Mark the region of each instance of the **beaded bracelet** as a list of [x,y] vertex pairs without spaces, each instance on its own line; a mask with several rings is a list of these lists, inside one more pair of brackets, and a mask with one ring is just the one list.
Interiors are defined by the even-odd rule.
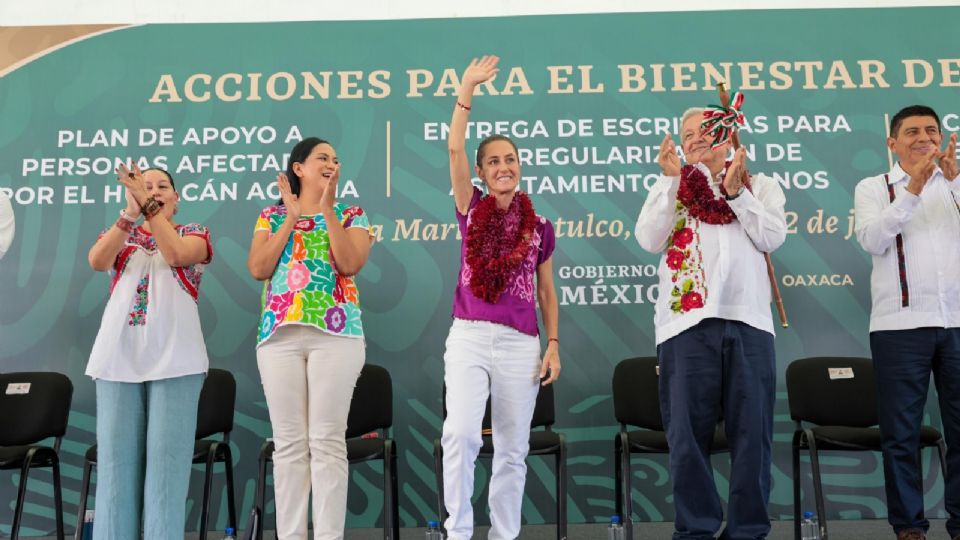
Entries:
[[470,111],[472,107],[465,105],[459,101],[457,101],[456,105],[461,109],[465,111]]
[[121,217],[116,220],[115,226],[121,230],[129,234],[132,233],[134,227],[134,223],[122,217]]
[[146,219],[150,219],[154,217],[160,212],[161,206],[155,199],[149,198],[142,206],[142,211],[146,218]]

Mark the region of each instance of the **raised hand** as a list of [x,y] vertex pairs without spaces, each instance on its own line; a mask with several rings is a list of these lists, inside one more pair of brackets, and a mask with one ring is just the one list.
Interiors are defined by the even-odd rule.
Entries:
[[281,172],[277,177],[277,181],[283,203],[286,209],[287,216],[295,220],[299,218],[301,214],[300,204],[297,195],[293,193],[287,176]]
[[498,73],[499,69],[496,67],[499,61],[499,57],[492,55],[485,55],[478,61],[475,57],[471,62],[464,72],[462,78],[462,85],[476,86],[491,79]]
[[953,133],[950,138],[946,150],[938,154],[941,169],[945,177],[948,181],[952,181],[956,179],[960,173],[957,162],[957,133]]
[[126,208],[123,212],[129,217],[135,219],[140,216],[142,211],[140,205],[132,194],[130,189],[124,189],[126,204]]
[[656,160],[660,166],[664,176],[673,177],[681,176],[681,164],[680,159],[677,153],[676,146],[671,135],[667,132],[660,146],[660,150]]
[[730,196],[736,195],[743,186],[742,176],[746,168],[746,152],[743,146],[735,151],[733,159],[724,176],[723,185],[725,193]]
[[338,163],[334,172],[323,191],[320,202],[321,211],[332,211],[336,202],[336,188],[337,188],[340,175],[340,164]]
[[911,175],[910,179],[905,189],[912,194],[919,196],[928,181],[933,175],[937,165],[936,160],[937,156],[942,154],[935,145],[923,158],[917,165],[915,169],[916,174]]
[[[118,177],[118,181],[123,184],[126,188],[128,196],[133,198],[133,202],[136,203],[138,213],[143,204],[150,196],[146,189],[145,183],[140,169],[135,163],[131,171],[125,164],[121,164],[116,170]],[[128,197],[128,207],[130,207],[130,201]]]

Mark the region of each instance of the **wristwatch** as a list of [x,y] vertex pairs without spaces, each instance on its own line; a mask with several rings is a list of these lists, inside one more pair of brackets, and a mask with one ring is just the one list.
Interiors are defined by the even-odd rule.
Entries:
[[725,199],[729,201],[735,199],[740,196],[743,192],[746,186],[742,185],[741,185],[738,191],[734,194],[733,195],[725,194]]

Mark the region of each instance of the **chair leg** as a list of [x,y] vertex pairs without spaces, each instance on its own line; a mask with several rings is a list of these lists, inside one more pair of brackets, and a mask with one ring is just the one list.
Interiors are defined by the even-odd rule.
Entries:
[[801,477],[799,472],[800,462],[800,444],[799,435],[795,434],[792,446],[792,468],[793,490],[793,510],[794,536],[795,540],[800,540],[801,528]]
[[435,439],[434,444],[434,451],[435,471],[437,486],[437,504],[438,516],[440,523],[440,528],[446,536],[445,524],[446,514],[444,501],[442,449],[441,444],[439,439]]
[[383,532],[384,540],[399,540],[399,525],[397,473],[396,472],[397,463],[395,443],[391,440],[384,440],[384,483],[383,487],[384,493]]
[[87,502],[90,484],[93,463],[85,459],[82,478],[82,482],[80,490],[80,497],[78,505],[78,512],[76,529],[75,534],[75,540],[87,540],[82,538],[82,534],[83,522],[87,508]]
[[822,540],[828,540],[827,523],[825,516],[825,502],[823,494],[818,452],[816,442],[811,433],[808,437],[808,443],[812,467],[816,509],[820,527]]
[[565,437],[560,433],[560,447],[556,459],[556,473],[557,477],[556,484],[557,510],[557,536],[558,540],[567,540],[567,484],[566,480],[567,474],[567,462],[565,442]]
[[206,464],[202,503],[200,511],[201,520],[198,535],[198,540],[206,540],[207,534],[209,516],[210,498],[213,468],[214,467],[216,454],[220,443],[214,443],[208,450]]
[[239,526],[236,508],[233,471],[232,452],[228,443],[224,443],[221,447],[223,453],[223,457],[225,468],[225,472],[227,495],[229,524],[235,531],[239,531]]
[[624,525],[625,535],[628,539],[633,539],[633,525],[632,502],[632,481],[631,456],[628,435],[624,432],[619,433],[620,451],[619,461],[620,475],[619,481],[620,485],[620,490],[617,495],[618,499],[622,502],[622,507],[619,514]]
[[54,452],[52,464],[55,512],[56,512],[56,522],[57,540],[64,540],[64,527],[63,514],[62,491],[59,456]]
[[[621,461],[622,457],[620,438],[618,433],[614,440],[614,459],[615,503],[615,513],[623,518],[623,499],[622,495],[623,487],[622,465]],[[624,521],[624,528],[627,529],[625,518]]]
[[29,472],[36,449],[34,448],[28,451],[25,457],[21,470],[21,475],[18,487],[18,495],[11,530],[11,540],[17,540],[19,537],[19,529],[21,524],[23,509],[25,501],[27,483]]

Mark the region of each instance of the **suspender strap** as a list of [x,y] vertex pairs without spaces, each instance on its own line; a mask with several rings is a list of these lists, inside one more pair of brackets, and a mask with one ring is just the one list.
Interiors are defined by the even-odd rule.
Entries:
[[[900,286],[902,307],[909,307],[909,294],[906,271],[904,245],[902,233],[898,233],[896,237],[896,247]],[[895,193],[893,185],[889,181],[889,176],[885,173],[884,178],[888,191],[890,202],[893,203],[895,199]]]

